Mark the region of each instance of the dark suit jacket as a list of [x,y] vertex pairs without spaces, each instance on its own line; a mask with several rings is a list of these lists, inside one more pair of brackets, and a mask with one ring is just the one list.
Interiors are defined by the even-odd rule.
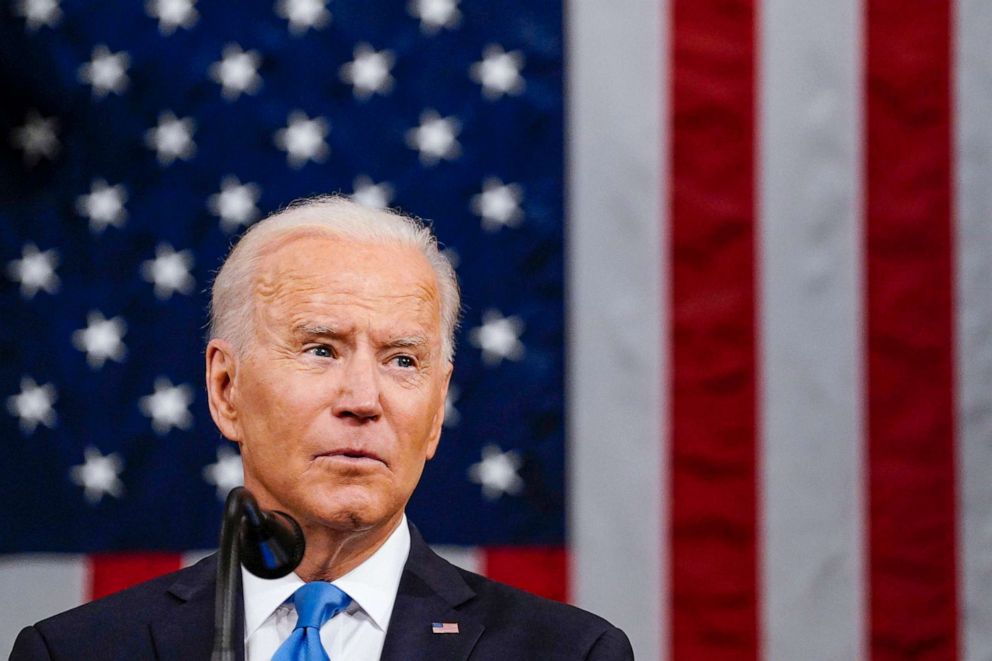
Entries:
[[[381,658],[386,661],[513,660],[523,659],[550,660],[590,659],[600,661],[633,659],[633,654],[626,634],[599,617],[573,607],[543,599],[455,567],[431,551],[415,528],[411,526],[411,551],[401,579]],[[10,661],[47,660],[65,661],[155,659],[185,661],[210,658],[212,647],[216,559],[213,555],[195,565],[41,621],[19,633]],[[459,625],[458,634],[433,634],[432,622],[453,622]],[[243,658],[243,621],[239,621],[235,639],[239,645],[238,658]]]

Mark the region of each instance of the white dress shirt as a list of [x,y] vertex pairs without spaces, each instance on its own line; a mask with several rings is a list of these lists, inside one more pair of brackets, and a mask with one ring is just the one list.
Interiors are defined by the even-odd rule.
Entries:
[[[328,620],[320,629],[321,642],[332,661],[374,661],[380,658],[400,579],[410,550],[410,536],[404,513],[400,524],[375,553],[361,564],[332,583],[352,597],[352,602],[345,611]],[[256,577],[242,567],[243,588],[245,607],[245,644],[247,661],[269,661],[280,645],[292,634],[297,618],[294,605],[287,601],[304,582],[294,572],[280,579],[267,580]]]

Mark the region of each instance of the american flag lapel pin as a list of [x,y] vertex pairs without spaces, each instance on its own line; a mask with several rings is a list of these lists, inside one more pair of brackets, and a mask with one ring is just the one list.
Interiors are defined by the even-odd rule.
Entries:
[[437,634],[455,634],[459,633],[459,627],[458,623],[446,622],[434,622],[432,625],[432,633]]

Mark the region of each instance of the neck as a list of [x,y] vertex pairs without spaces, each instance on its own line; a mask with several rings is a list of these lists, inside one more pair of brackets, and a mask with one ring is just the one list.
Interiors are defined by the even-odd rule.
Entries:
[[382,546],[403,520],[403,513],[401,512],[386,524],[365,530],[341,530],[319,525],[303,525],[306,542],[306,550],[302,562],[294,572],[305,582],[318,580],[332,581],[346,574],[369,558]]

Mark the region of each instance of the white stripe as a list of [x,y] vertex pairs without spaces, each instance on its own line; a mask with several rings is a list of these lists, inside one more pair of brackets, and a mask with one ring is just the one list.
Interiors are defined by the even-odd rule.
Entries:
[[0,602],[3,606],[0,616],[0,658],[7,658],[19,631],[24,627],[55,614],[82,604],[86,598],[88,567],[87,557],[82,555],[25,555],[0,555]]
[[569,545],[572,553],[571,592],[577,604],[606,617],[629,634],[638,659],[660,659],[668,628],[667,517],[667,459],[662,412],[668,409],[663,388],[667,322],[663,230],[665,119],[666,2],[651,0],[619,0],[607,3],[575,0],[567,4],[568,186],[568,339]]
[[957,372],[960,508],[960,567],[962,659],[977,661],[992,658],[992,293],[992,124],[989,119],[992,100],[992,6],[988,0],[961,0],[957,5],[955,39],[957,134],[957,306]]
[[766,0],[761,10],[760,113],[760,298],[761,394],[761,542],[762,650],[773,661],[855,659],[864,655],[864,637],[862,440],[861,263],[861,6],[857,0]]
[[467,546],[452,546],[444,545],[432,546],[432,550],[449,562],[465,570],[480,574],[484,574],[484,568],[483,555],[477,547]]

